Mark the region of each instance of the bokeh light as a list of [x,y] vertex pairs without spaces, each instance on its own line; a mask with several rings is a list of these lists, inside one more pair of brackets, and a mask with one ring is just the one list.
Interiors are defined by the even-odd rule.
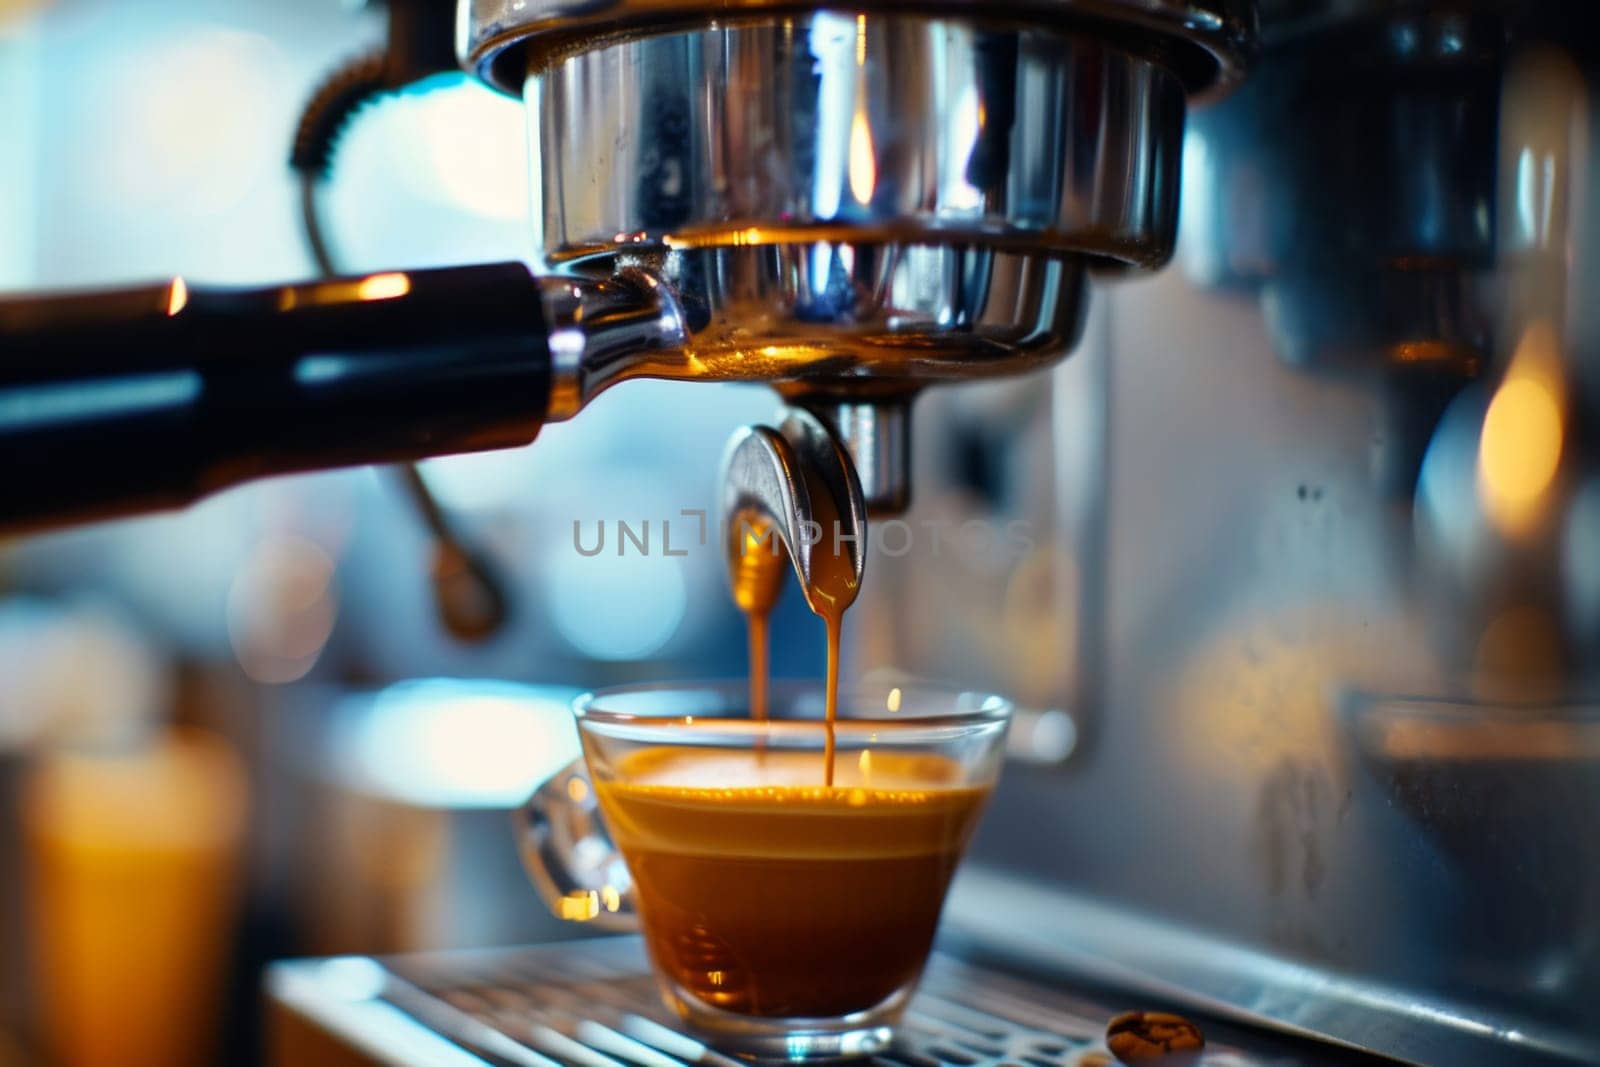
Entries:
[[[617,523],[606,522],[606,547],[596,556],[584,557],[569,540],[558,541],[548,549],[544,562],[549,588],[549,609],[557,631],[580,652],[597,660],[618,661],[648,657],[661,651],[676,634],[684,620],[687,607],[687,584],[681,559],[660,554],[662,546],[655,544],[656,555],[639,554],[629,541],[626,554],[618,555]],[[591,521],[584,532],[585,548],[593,545],[597,526]],[[643,524],[633,523],[629,526],[637,531]],[[659,540],[659,526],[653,531]]]
[[145,210],[178,203],[191,217],[223,214],[247,198],[262,180],[281,171],[281,142],[262,134],[276,117],[285,62],[279,46],[265,36],[221,27],[200,27],[156,40],[148,47],[112,54],[105,84],[138,89],[106,95],[98,118],[102,170],[107,192]]
[[1478,453],[1478,484],[1486,513],[1504,530],[1515,533],[1539,517],[1541,505],[1556,476],[1563,448],[1564,419],[1560,377],[1554,370],[1558,362],[1557,341],[1550,327],[1537,323],[1527,331],[1503,382],[1493,395],[1484,418]]
[[228,633],[240,667],[251,680],[275,685],[295,681],[305,676],[315,664],[331,634],[337,613],[333,560],[323,548],[311,540],[293,535],[275,535],[265,540],[241,568],[230,590],[227,606]]
[[580,755],[569,704],[576,691],[530,687],[498,682],[449,679],[424,679],[399,683],[375,695],[352,696],[338,707],[332,773],[341,781],[353,783],[378,795],[429,808],[511,808],[523,802],[534,789]]

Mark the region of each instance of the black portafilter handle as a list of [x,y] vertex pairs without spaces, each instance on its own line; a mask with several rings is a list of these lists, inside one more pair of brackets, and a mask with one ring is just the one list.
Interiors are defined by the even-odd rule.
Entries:
[[164,285],[97,294],[0,299],[0,531],[8,532],[182,506],[214,491],[262,476],[518,446],[533,441],[548,410],[551,369],[539,283],[524,264],[499,264],[386,273],[261,289],[190,289],[180,279]]

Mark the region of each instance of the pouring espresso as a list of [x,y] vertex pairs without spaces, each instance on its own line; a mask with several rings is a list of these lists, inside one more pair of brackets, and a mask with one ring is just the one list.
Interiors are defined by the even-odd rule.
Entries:
[[827,636],[824,785],[833,786],[842,620],[860,590],[865,561],[867,510],[858,475],[845,450],[821,421],[806,411],[790,410],[778,429],[762,426],[744,428],[731,439],[723,466],[720,519],[733,599],[746,616],[751,648],[751,718],[764,720],[767,688],[767,622],[782,588],[785,571],[791,563],[808,606],[825,622]]

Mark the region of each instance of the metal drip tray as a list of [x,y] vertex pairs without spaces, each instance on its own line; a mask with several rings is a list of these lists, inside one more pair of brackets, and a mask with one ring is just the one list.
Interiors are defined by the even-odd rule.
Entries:
[[[658,996],[638,939],[627,937],[525,948],[384,959],[350,958],[277,964],[269,974],[268,989],[279,1011],[273,1063],[307,1062],[307,1027],[352,1053],[346,1062],[516,1065],[520,1067],[672,1067],[686,1063],[733,1067],[743,1062],[717,1053],[684,1033]],[[1114,1067],[1103,1040],[1107,1020],[1130,1008],[1155,1006],[1062,990],[936,953],[901,1028],[902,1043],[870,1062],[886,1067]],[[1208,1043],[1200,1067],[1385,1062],[1344,1050],[1200,1019]],[[339,1062],[324,1051],[315,1057],[318,1063]]]

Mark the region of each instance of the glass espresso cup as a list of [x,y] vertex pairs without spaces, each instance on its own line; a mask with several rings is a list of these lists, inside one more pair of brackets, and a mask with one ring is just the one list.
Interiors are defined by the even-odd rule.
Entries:
[[1000,697],[914,686],[849,687],[840,691],[833,784],[825,784],[824,692],[819,684],[779,683],[770,689],[767,719],[751,719],[744,682],[626,687],[586,694],[574,704],[584,756],[539,789],[518,814],[519,844],[531,877],[557,916],[640,932],[667,1003],[712,1046],[747,1057],[794,1060],[871,1054],[885,1047],[926,962],[951,877],[998,773],[1011,705]]

